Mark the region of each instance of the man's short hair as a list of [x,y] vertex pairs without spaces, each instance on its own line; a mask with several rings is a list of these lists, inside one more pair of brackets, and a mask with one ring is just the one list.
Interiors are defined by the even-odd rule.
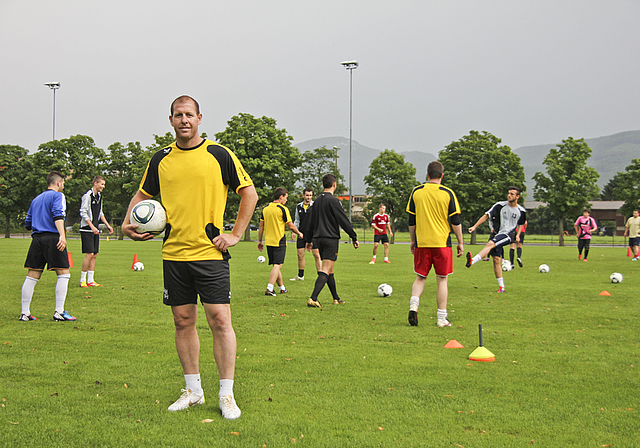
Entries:
[[634,209],[633,212],[637,212],[640,213],[640,209]]
[[103,176],[99,175],[98,175],[93,178],[93,184],[98,183],[102,181],[105,181],[105,178]]
[[336,178],[333,174],[329,173],[324,175],[322,179],[323,187],[326,188],[331,188],[334,183],[336,182]]
[[384,206],[386,209],[386,205],[384,203],[380,203],[379,205],[379,209],[380,208]]
[[274,192],[273,197],[274,201],[278,200],[280,197],[284,196],[289,193],[288,192],[285,188],[281,187],[278,187]]
[[584,208],[583,211],[583,213],[586,212],[590,214],[590,210],[588,208]]
[[442,163],[436,160],[429,163],[427,167],[427,175],[428,179],[440,179],[442,176],[444,172],[444,167]]
[[305,187],[303,191],[303,195],[307,193],[305,192],[309,192],[313,193],[313,189],[309,187]]
[[521,194],[521,189],[519,187],[513,186],[509,186],[508,189],[508,191],[514,190],[516,191],[518,196]]
[[48,186],[54,185],[55,184],[60,180],[66,179],[65,178],[65,176],[61,173],[57,171],[52,171],[48,173],[47,178],[47,182]]
[[177,98],[172,102],[171,107],[171,115],[173,115],[174,110],[174,106],[176,103],[188,100],[192,101],[195,105],[197,114],[199,115],[200,114],[200,110],[198,102],[193,98],[187,95],[182,95]]

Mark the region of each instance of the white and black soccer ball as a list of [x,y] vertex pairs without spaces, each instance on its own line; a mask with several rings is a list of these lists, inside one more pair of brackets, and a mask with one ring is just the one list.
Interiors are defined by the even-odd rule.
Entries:
[[546,264],[541,264],[539,267],[539,272],[542,273],[548,273],[550,270],[549,266]]
[[158,201],[152,200],[143,200],[135,205],[132,210],[130,216],[130,222],[133,224],[138,224],[136,232],[141,234],[146,233],[157,235],[163,232],[166,226],[166,212],[162,205]]
[[257,261],[260,263],[264,263],[266,260],[264,256],[261,255],[257,257]]
[[511,271],[513,268],[513,266],[509,260],[503,259],[502,264],[502,271]]
[[615,272],[610,275],[610,281],[615,284],[620,283],[623,281],[623,276],[621,273]]
[[378,285],[378,295],[381,297],[387,297],[391,295],[393,291],[393,288],[389,285],[385,283]]
[[144,265],[143,263],[138,261],[138,262],[135,263],[133,267],[134,271],[143,271],[144,269]]

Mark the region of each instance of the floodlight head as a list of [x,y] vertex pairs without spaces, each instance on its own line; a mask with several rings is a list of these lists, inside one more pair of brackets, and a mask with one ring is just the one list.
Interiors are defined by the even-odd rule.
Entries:
[[357,68],[359,65],[359,63],[358,62],[354,60],[355,61],[345,61],[340,63],[347,69],[350,70]]
[[58,89],[60,86],[60,82],[50,82],[48,83],[43,84],[47,86],[51,89]]

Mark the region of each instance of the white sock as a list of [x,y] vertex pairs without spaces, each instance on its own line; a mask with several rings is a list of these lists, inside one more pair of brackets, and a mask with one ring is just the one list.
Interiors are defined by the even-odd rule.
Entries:
[[437,319],[440,320],[446,320],[448,315],[447,311],[445,308],[444,310],[438,309],[437,312]]
[[476,263],[477,262],[481,261],[483,259],[478,255],[477,255],[472,258],[472,265]]
[[234,398],[233,389],[234,380],[230,379],[220,379],[219,382],[220,382],[220,386],[219,397],[227,396],[228,395]]
[[384,257],[384,260],[387,261],[388,261],[388,257]]
[[62,274],[58,276],[55,289],[55,311],[60,313],[64,312],[64,307],[66,299],[67,291],[68,287],[68,283],[70,279],[70,274]]
[[377,256],[375,255],[373,255],[372,259],[375,260],[376,260]]
[[186,388],[187,390],[191,390],[193,392],[198,392],[202,391],[201,383],[200,374],[185,374],[184,376],[186,384]]
[[499,286],[504,288],[504,278],[502,277],[500,278],[498,278],[497,281],[499,285]]
[[94,282],[94,271],[89,271],[87,272],[88,274],[87,279],[87,283],[91,283]]
[[419,307],[420,297],[416,296],[411,296],[410,301],[410,311],[415,311],[417,312]]
[[269,283],[267,286],[267,290],[269,291],[273,291],[274,287],[274,285]]
[[30,305],[33,295],[35,286],[39,280],[28,276],[27,276],[24,283],[23,282],[22,291],[21,306],[22,310],[21,314],[30,315]]
[[286,289],[284,285],[281,285],[280,288],[281,291],[285,291]]
[[87,271],[81,271],[81,275],[80,280],[81,283],[87,281]]

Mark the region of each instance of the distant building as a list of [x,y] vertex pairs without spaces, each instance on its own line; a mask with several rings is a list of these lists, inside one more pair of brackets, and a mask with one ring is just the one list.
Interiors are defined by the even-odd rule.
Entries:
[[[615,221],[615,236],[622,236],[624,233],[626,217],[620,213],[620,209],[624,206],[625,201],[591,201],[590,204],[591,215],[598,223],[603,220]],[[546,202],[534,201],[524,201],[524,207],[528,210],[532,210],[542,206],[546,206]],[[575,217],[566,217],[569,219],[573,219]]]

